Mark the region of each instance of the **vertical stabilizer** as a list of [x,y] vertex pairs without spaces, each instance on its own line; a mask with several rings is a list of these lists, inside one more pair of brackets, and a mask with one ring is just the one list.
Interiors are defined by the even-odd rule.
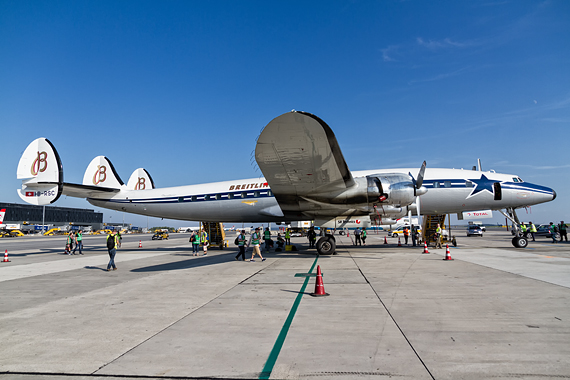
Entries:
[[154,189],[155,187],[152,178],[148,172],[143,168],[137,168],[131,175],[128,181],[127,186],[127,190],[141,190]]
[[3,224],[4,217],[5,215],[6,209],[1,209],[0,212],[0,225]]
[[125,186],[109,159],[104,156],[96,156],[88,166],[83,179],[83,185],[104,187],[109,188],[120,189]]
[[51,142],[45,138],[38,138],[28,145],[19,162],[17,170],[17,178],[22,180],[22,188],[18,190],[18,194],[25,202],[36,205],[45,205],[55,202],[61,194],[63,189],[63,169],[59,155]]

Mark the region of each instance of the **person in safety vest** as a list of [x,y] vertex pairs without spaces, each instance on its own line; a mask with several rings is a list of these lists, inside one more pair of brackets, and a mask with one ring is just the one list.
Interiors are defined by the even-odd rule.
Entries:
[[204,230],[203,229],[200,235],[200,239],[203,246],[204,256],[207,255],[207,251],[209,244],[208,233]]
[[76,243],[75,247],[73,251],[73,254],[75,254],[76,249],[79,248],[79,254],[82,255],[83,255],[82,250],[83,246],[82,241],[82,232],[80,229],[76,234]]
[[199,232],[193,231],[191,237],[190,236],[190,241],[192,245],[193,256],[198,256],[199,252],[200,240],[200,236]]
[[66,249],[65,250],[66,254],[71,255],[73,254],[71,250],[72,250],[73,246],[73,241],[74,237],[73,236],[73,232],[70,232],[67,237],[66,245]]
[[527,234],[528,234],[526,225],[525,224],[521,222],[520,226],[521,230],[521,233],[523,237],[527,238]]
[[290,229],[288,228],[286,228],[285,235],[285,243],[286,245],[290,245],[291,244],[290,239]]
[[366,240],[367,234],[366,227],[363,227],[361,236],[362,244],[365,245],[366,245]]
[[240,234],[237,239],[238,240],[238,244],[239,252],[237,256],[235,258],[236,261],[238,261],[240,256],[241,256],[243,261],[245,261],[245,251],[246,239],[245,230],[242,230]]
[[404,227],[403,233],[406,246],[407,244],[408,246],[409,232],[408,227],[406,227],[408,226]]
[[536,227],[535,226],[531,220],[529,223],[530,232],[532,237],[532,241],[535,241],[535,234],[537,231]]
[[442,249],[442,230],[439,223],[438,225],[437,223],[436,234],[435,232],[436,244],[436,248]]
[[265,242],[265,248],[266,252],[269,252],[272,242],[271,235],[271,233],[268,227],[266,227],[264,232],[264,236],[263,238]]
[[257,253],[261,258],[263,262],[265,259],[262,255],[260,249],[260,239],[261,241],[260,227],[256,228],[254,233],[251,235],[249,244],[247,245],[253,244],[253,249],[252,256],[250,260],[250,262],[255,262],[254,258]]

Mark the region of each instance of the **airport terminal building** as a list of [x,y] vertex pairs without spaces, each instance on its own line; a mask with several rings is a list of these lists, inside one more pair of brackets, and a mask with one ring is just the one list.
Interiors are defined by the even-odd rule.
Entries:
[[[69,208],[65,207],[45,206],[45,224],[57,227],[70,225],[83,227],[90,226],[95,230],[101,229],[103,225],[103,214],[90,209]],[[41,225],[43,217],[43,206],[11,203],[4,203],[0,202],[0,209],[6,209],[3,224],[36,225]]]

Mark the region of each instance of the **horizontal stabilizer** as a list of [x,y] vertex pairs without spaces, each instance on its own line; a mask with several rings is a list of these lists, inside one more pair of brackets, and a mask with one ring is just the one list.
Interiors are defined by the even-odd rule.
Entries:
[[18,189],[18,193],[22,200],[33,205],[44,205],[52,203],[56,201],[62,193],[63,183],[63,169],[59,155],[51,142],[45,138],[38,138],[29,144],[20,159],[17,170],[17,178],[22,180],[22,188]]
[[131,175],[128,181],[127,186],[127,190],[142,190],[153,189],[155,188],[154,183],[151,176],[146,170],[142,168],[137,168]]
[[104,156],[96,156],[88,166],[83,179],[83,185],[87,186],[106,187],[104,188],[120,189],[125,186],[109,159]]

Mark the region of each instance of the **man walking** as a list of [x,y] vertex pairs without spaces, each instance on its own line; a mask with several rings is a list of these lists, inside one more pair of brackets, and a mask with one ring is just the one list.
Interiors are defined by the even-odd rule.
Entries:
[[361,231],[358,226],[354,231],[355,237],[355,246],[359,246],[358,245],[362,246],[361,237]]
[[563,222],[565,221],[561,221],[559,225],[560,241],[562,242],[563,240],[568,241],[567,234],[567,225]]
[[107,267],[107,271],[111,271],[110,270],[112,266],[113,270],[117,270],[117,268],[114,261],[116,253],[117,241],[117,236],[115,230],[113,230],[107,237],[107,247],[110,259],[110,260]]
[[79,230],[76,235],[76,243],[75,247],[73,251],[73,254],[75,254],[76,249],[79,248],[79,254],[82,255],[83,255],[82,250],[83,247],[82,242],[82,232],[83,231]]
[[[252,234],[250,239],[250,243],[253,244],[253,249],[252,256],[250,260],[250,262],[255,262],[254,258],[257,253],[261,258],[263,262],[264,261],[266,260],[262,255],[260,249],[260,243],[261,237],[260,232],[260,228],[256,228],[254,233]],[[248,246],[250,245],[249,243]]]
[[240,234],[237,238],[238,242],[239,253],[238,254],[235,258],[236,261],[239,261],[239,257],[241,256],[243,261],[245,261],[245,249],[246,241],[245,230],[242,230]]

